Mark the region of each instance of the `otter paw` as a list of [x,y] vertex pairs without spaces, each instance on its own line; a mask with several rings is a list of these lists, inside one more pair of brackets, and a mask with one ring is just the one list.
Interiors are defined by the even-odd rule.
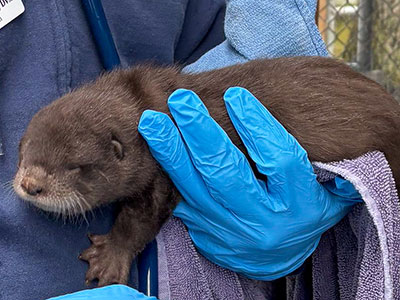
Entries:
[[98,287],[114,284],[127,284],[132,259],[132,255],[127,250],[115,243],[109,235],[97,235],[87,234],[92,244],[90,247],[80,254],[79,259],[89,262],[89,268],[86,274],[86,285],[89,285],[93,280],[98,279]]

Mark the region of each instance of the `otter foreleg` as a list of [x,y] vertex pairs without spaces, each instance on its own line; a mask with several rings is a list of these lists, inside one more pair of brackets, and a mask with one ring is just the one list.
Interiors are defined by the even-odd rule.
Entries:
[[160,178],[154,181],[153,187],[140,198],[130,199],[122,204],[121,210],[111,231],[105,235],[89,235],[92,245],[81,254],[79,258],[89,263],[89,268],[86,274],[86,285],[90,284],[94,279],[98,279],[98,286],[103,286],[116,283],[123,284],[127,284],[132,261],[144,248],[149,242],[153,240],[159,231],[162,225],[171,214],[177,202],[177,197],[172,187],[166,178]]

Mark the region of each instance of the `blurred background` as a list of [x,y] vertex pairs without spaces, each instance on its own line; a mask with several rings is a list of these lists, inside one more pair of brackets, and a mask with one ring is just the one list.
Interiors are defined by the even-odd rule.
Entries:
[[342,59],[351,64],[354,68],[383,85],[399,102],[400,100],[400,0],[319,0],[316,20],[320,31],[330,53],[334,57]]

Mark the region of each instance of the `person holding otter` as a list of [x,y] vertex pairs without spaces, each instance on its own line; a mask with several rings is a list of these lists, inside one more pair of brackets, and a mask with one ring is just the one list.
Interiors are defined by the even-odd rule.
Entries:
[[[318,183],[305,151],[271,114],[246,90],[232,87],[224,96],[230,116],[250,155],[257,165],[259,172],[267,176],[268,183],[256,180],[246,160],[215,122],[210,118],[197,95],[190,91],[180,90],[172,94],[169,99],[169,106],[179,130],[173,124],[164,114],[149,111],[143,114],[139,124],[139,131],[148,143],[153,155],[167,172],[184,198],[173,214],[184,221],[198,250],[213,262],[255,279],[264,280],[273,280],[295,272],[313,252],[319,241],[321,234],[331,227],[347,214],[353,205],[362,201],[360,195],[349,182],[339,177],[322,185]],[[228,45],[228,41],[214,49],[193,65],[187,67],[187,71],[202,71],[223,63],[220,56],[232,59],[224,63],[229,64],[246,61],[246,57],[242,56]],[[121,299],[152,299],[126,287],[117,285],[59,297],[53,299],[72,299],[76,297],[100,298],[113,292]],[[325,55],[322,40],[318,49],[311,45],[302,52],[292,52],[292,54]],[[245,241],[257,236],[259,242],[252,244]],[[310,2],[308,9],[313,13],[315,3]],[[233,0],[230,4],[233,13],[237,2]],[[244,111],[253,116],[250,120],[245,117]],[[217,230],[213,223],[224,227]],[[209,166],[215,166],[215,172]],[[254,138],[263,136],[262,140]],[[285,159],[281,154],[286,153]],[[221,157],[214,154],[221,153]]]
[[[268,281],[296,273],[318,245],[322,234],[342,219],[361,198],[351,183],[338,176],[322,184],[318,183],[312,166],[304,149],[250,92],[242,88],[232,87],[225,92],[224,99],[230,118],[259,172],[266,177],[267,181],[257,180],[244,155],[230,142],[225,133],[210,116],[198,96],[190,90],[177,90],[169,96],[168,105],[176,125],[165,114],[147,110],[141,117],[138,130],[147,142],[152,154],[168,174],[183,197],[173,214],[183,220],[197,249],[212,262],[254,279]],[[275,6],[271,4],[273,14],[269,15],[259,1],[247,1],[233,0],[228,3],[226,22],[226,41],[209,52],[196,63],[187,67],[185,71],[196,72],[241,62],[261,56],[308,55],[326,55],[322,42],[310,23],[315,10],[315,1],[303,1],[303,7],[295,7],[288,2]],[[270,26],[266,32],[258,32],[268,38],[268,42],[263,41],[259,44],[254,40],[240,35],[240,22],[246,22],[246,26],[253,24],[247,19],[238,19],[233,17],[251,8],[261,14],[253,19],[263,23],[273,16],[285,17],[280,13],[283,8],[293,21],[292,27],[274,31],[280,22],[273,18]],[[152,299],[127,286],[113,285],[102,288],[84,291],[51,299]],[[285,31],[294,34],[281,35]]]

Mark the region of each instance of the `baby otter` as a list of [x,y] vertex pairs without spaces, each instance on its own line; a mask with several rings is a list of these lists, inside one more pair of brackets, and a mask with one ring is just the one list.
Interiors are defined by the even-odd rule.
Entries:
[[190,89],[196,92],[204,102],[211,115],[228,134],[232,141],[246,154],[245,149],[231,123],[224,106],[223,95],[230,86],[241,86],[252,92],[288,130],[308,152],[310,160],[326,162],[354,158],[369,151],[378,150],[384,152],[392,168],[398,189],[400,185],[400,106],[382,87],[336,60],[317,57],[295,57],[253,61],[244,64],[198,74],[181,74],[178,69],[147,66],[139,66],[106,74],[96,81],[62,97],[40,111],[32,119],[20,144],[19,168],[14,181],[14,187],[19,196],[45,210],[68,215],[80,214],[97,207],[117,200],[121,201],[122,208],[111,231],[105,235],[91,235],[92,246],[82,253],[80,258],[89,262],[90,266],[86,276],[87,282],[97,278],[100,286],[115,283],[126,283],[132,259],[154,238],[177,204],[180,197],[171,182],[152,157],[145,142],[137,131],[138,122],[143,110],[150,109],[168,113],[166,101],[169,95],[178,88]]

